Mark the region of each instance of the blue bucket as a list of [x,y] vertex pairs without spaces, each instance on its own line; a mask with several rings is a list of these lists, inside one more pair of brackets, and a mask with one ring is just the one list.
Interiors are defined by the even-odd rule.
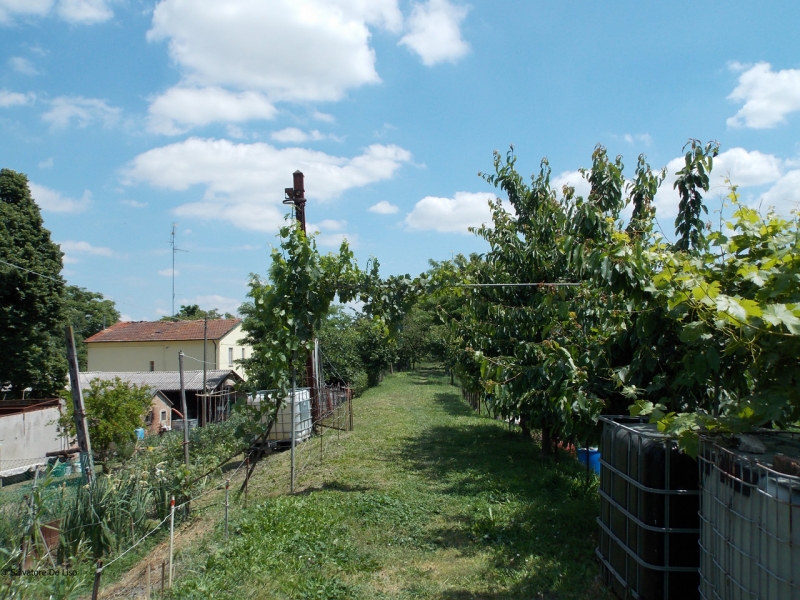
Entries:
[[143,440],[145,436],[145,432],[144,428],[138,428],[134,430],[136,438],[136,439],[141,440]]
[[[599,476],[600,472],[600,451],[596,448],[589,448],[588,453],[588,461],[589,467],[595,471]],[[581,464],[586,465],[587,463],[587,449],[577,449],[577,458]]]

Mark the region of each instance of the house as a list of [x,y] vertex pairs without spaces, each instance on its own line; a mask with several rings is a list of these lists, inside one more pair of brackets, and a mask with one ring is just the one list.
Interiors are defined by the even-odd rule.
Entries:
[[64,412],[64,401],[58,398],[43,400],[20,400],[0,402],[0,478],[8,477],[29,471],[48,462],[47,454],[65,450],[69,447],[67,437],[60,431],[57,422]]
[[172,410],[173,406],[172,402],[166,394],[160,390],[156,390],[153,394],[150,411],[145,417],[145,428],[147,434],[157,434],[163,431],[170,430],[172,426]]
[[[149,389],[153,395],[150,415],[145,420],[146,427],[149,431],[157,433],[163,425],[173,427],[173,415],[182,422],[180,388],[180,371],[110,372],[80,372],[80,383],[83,390],[89,389],[91,380],[99,379],[105,381],[113,381],[117,378],[125,382]],[[234,369],[210,369],[205,372],[207,393],[203,394],[203,378],[204,374],[202,370],[184,370],[184,386],[189,420],[197,420],[201,426],[208,423],[226,420],[238,395],[233,387],[244,380]],[[205,417],[203,410],[205,400]]]
[[[119,322],[86,339],[88,350],[88,371],[99,372],[149,372],[178,371],[178,353],[182,350],[184,354],[184,371],[203,369],[204,347],[204,320],[193,321]],[[207,322],[205,357],[207,369],[227,369],[233,370],[244,379],[244,371],[238,360],[249,358],[252,353],[251,347],[243,342],[244,335],[240,319],[212,319]]]

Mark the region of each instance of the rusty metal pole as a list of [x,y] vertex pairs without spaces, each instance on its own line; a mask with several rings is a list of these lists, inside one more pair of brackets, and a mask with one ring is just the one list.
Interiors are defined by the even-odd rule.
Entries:
[[[298,170],[293,173],[293,188],[285,188],[286,201],[284,200],[285,205],[290,203],[294,205],[296,218],[300,224],[302,231],[306,233],[306,227],[305,208],[306,202],[304,184],[304,174]],[[309,388],[312,418],[312,425],[318,422],[320,415],[320,411],[316,380],[315,366],[313,359],[313,354],[310,352],[306,359],[306,379]]]

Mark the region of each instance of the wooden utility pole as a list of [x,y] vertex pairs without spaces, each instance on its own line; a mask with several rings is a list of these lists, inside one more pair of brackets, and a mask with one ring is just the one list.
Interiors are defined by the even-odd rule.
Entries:
[[[189,421],[186,400],[184,376],[184,364],[183,366],[184,353],[179,350],[179,369],[180,387],[181,407],[183,414],[183,439],[184,459],[187,472],[189,468]],[[186,503],[187,516],[190,512],[190,503]]]
[[94,466],[89,432],[85,412],[80,382],[78,361],[72,326],[66,326],[65,331],[67,350],[67,355],[70,378],[74,417],[76,428],[78,443],[81,453],[82,468],[87,480],[91,484],[93,478]]

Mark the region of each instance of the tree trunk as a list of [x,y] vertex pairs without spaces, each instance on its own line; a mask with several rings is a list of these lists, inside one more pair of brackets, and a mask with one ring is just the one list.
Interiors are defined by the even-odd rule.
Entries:
[[520,425],[522,432],[523,437],[527,440],[531,438],[531,431],[529,425],[529,421],[527,417],[521,414],[520,419]]
[[543,456],[550,456],[552,453],[552,443],[549,425],[543,422],[541,432],[542,430],[542,434],[541,451]]

